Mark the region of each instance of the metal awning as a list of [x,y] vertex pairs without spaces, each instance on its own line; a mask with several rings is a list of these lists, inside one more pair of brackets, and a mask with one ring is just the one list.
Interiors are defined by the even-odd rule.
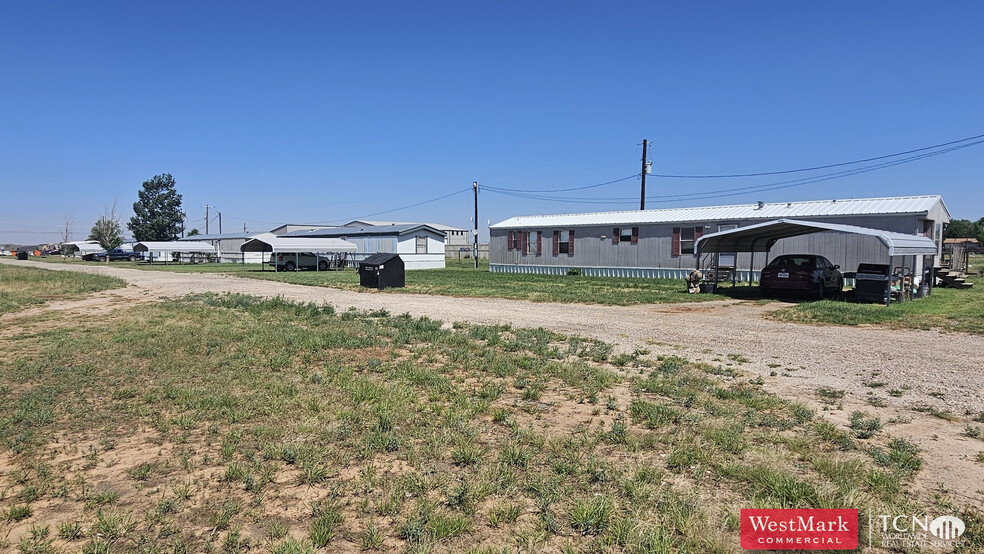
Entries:
[[217,250],[212,244],[198,241],[145,241],[134,244],[133,250],[137,252],[146,252],[150,251],[161,252],[205,253],[213,253]]
[[696,243],[697,254],[712,252],[768,252],[778,240],[812,233],[832,231],[877,237],[888,249],[888,256],[934,255],[938,252],[936,243],[928,237],[919,236],[848,225],[789,219],[776,220],[719,232],[702,236]]
[[241,252],[301,252],[324,253],[354,253],[358,250],[355,244],[341,239],[333,238],[303,238],[281,237],[270,234],[252,238],[243,243],[240,248]]

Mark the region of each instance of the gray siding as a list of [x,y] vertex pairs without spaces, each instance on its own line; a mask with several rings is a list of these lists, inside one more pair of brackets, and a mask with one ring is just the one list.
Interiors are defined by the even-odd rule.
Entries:
[[[514,271],[528,273],[562,273],[569,268],[579,268],[586,274],[656,277],[685,275],[691,269],[713,267],[716,255],[705,254],[698,257],[690,254],[672,255],[673,227],[702,227],[704,235],[717,232],[723,224],[742,227],[762,221],[710,221],[702,223],[675,223],[640,225],[638,244],[613,241],[614,226],[594,226],[533,229],[542,232],[541,252],[524,254],[520,249],[507,249],[508,229],[491,229],[490,256],[493,271]],[[768,254],[755,253],[752,268],[756,272],[777,255],[791,253],[813,253],[825,256],[844,271],[854,271],[861,262],[888,263],[888,249],[876,237],[827,232],[779,240]],[[922,234],[927,225],[935,229],[935,221],[915,214],[809,218],[813,221],[844,224],[909,234]],[[574,254],[553,255],[552,246],[553,231],[575,231]],[[737,269],[746,276],[753,258],[750,253],[739,253],[736,257]],[[529,232],[525,229],[515,232]]]

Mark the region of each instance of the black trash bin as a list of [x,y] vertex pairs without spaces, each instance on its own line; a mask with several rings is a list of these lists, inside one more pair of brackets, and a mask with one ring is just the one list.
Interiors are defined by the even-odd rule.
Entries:
[[28,260],[29,255],[28,252],[24,251],[18,251],[16,256],[17,260],[21,260],[25,261]]
[[370,256],[359,263],[360,283],[363,287],[379,289],[405,287],[405,265],[399,255],[391,253],[380,253]]

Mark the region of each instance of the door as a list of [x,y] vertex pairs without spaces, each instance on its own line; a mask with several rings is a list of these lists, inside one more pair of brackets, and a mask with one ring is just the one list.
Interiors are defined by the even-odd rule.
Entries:
[[[725,267],[736,268],[736,253],[717,253],[717,267]],[[738,227],[737,224],[723,224],[718,226],[718,232],[734,229]]]

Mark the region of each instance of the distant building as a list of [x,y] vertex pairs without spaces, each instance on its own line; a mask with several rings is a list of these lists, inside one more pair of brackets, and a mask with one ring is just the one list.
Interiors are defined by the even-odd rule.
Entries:
[[407,270],[439,268],[445,267],[445,231],[428,224],[414,223],[379,225],[371,225],[364,222],[352,222],[346,226],[293,232],[281,236],[288,237],[301,237],[340,238],[356,244],[358,249],[356,256],[357,261],[378,253],[399,253]]
[[[842,224],[930,237],[942,248],[942,229],[950,218],[941,196],[927,196],[765,203],[741,205],[514,217],[490,226],[490,271],[497,272],[564,274],[569,268],[578,268],[586,275],[642,277],[683,278],[690,270],[718,265],[736,267],[740,278],[749,279],[767,262],[764,255],[756,257],[751,277],[747,272],[753,259],[746,253],[696,255],[696,242],[702,235],[783,218]],[[770,257],[786,253],[814,253],[823,255],[846,271],[854,271],[860,262],[888,263],[887,250],[876,238],[841,233],[824,232],[781,240],[771,248]]]
[[357,227],[372,226],[377,227],[397,225],[425,225],[441,231],[445,233],[445,245],[448,247],[454,247],[456,251],[459,246],[471,246],[471,233],[467,230],[436,223],[421,223],[365,220],[353,220],[342,227]]

